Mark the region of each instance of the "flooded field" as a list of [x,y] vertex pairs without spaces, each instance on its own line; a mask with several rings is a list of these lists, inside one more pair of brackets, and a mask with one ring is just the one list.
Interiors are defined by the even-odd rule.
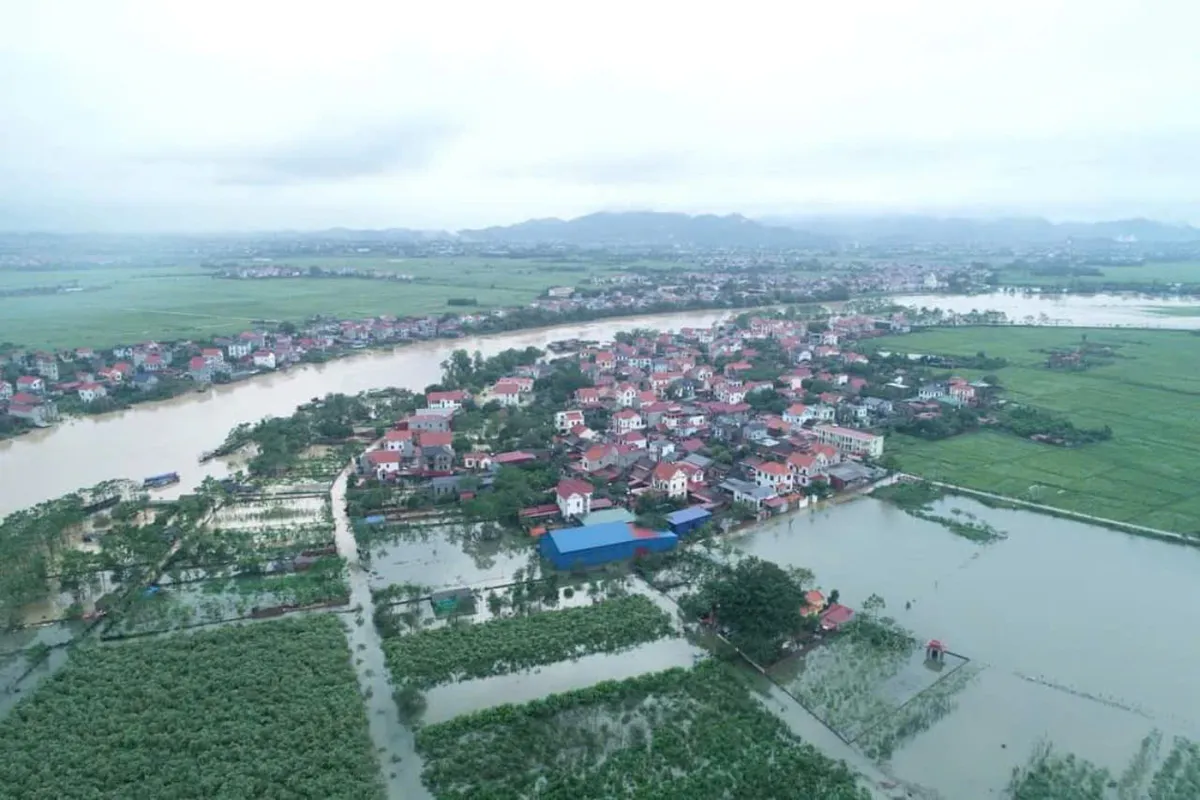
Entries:
[[[980,546],[941,527],[869,498],[803,516],[774,520],[734,541],[740,551],[782,564],[810,568],[825,590],[839,589],[843,602],[858,608],[871,593],[886,599],[885,611],[922,642],[935,637],[972,662],[919,695],[917,652],[895,662],[851,669],[851,675],[874,672],[868,699],[842,700],[834,689],[819,689],[800,674],[781,677],[841,719],[860,726],[858,746],[890,756],[890,768],[898,777],[932,787],[948,798],[980,797],[999,792],[1040,743],[1051,741],[1058,752],[1073,753],[1117,774],[1128,767],[1144,738],[1155,730],[1195,739],[1200,732],[1200,698],[1184,665],[1195,661],[1198,644],[1187,634],[1200,593],[1194,578],[1200,568],[1200,551],[1023,511],[991,509],[958,496],[935,503],[934,512],[947,515],[957,507],[1010,534],[1006,540]],[[859,721],[883,707],[869,697],[884,697],[901,711],[872,721],[897,735],[883,735]],[[863,659],[835,653],[810,658],[810,669],[830,660],[862,665]]]
[[327,495],[265,495],[255,498],[240,498],[219,508],[203,526],[192,532],[175,552],[156,581],[141,592],[118,617],[107,622],[103,634],[106,638],[145,634],[249,618],[260,618],[305,608],[346,605],[350,596],[345,567],[334,547],[334,525]]
[[621,680],[675,667],[690,667],[706,652],[683,638],[670,638],[644,644],[620,653],[598,653],[503,675],[435,687],[426,693],[427,707],[421,718],[423,724],[433,724],[507,703],[520,704],[555,694],[586,688],[602,681]]
[[461,523],[409,526],[391,541],[373,543],[369,550],[369,560],[364,564],[369,570],[369,586],[374,590],[397,584],[414,584],[437,590],[465,587],[476,589],[509,584],[519,572],[529,578],[536,574],[538,560],[534,540],[510,533],[486,539],[482,534],[481,526]]

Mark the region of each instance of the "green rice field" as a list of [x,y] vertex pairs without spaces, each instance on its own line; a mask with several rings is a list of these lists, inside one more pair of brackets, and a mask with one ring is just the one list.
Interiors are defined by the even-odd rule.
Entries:
[[1098,276],[1090,275],[1071,276],[1067,275],[1038,275],[1026,269],[1010,267],[999,271],[1000,284],[1040,286],[1076,285],[1083,286],[1113,283],[1146,284],[1154,283],[1171,284],[1200,284],[1200,262],[1158,262],[1132,266],[1097,266],[1102,274]]
[[[933,442],[893,434],[887,444],[904,470],[927,477],[1096,516],[1173,531],[1200,534],[1200,495],[1194,491],[1194,477],[1200,458],[1200,338],[1191,332],[1044,328],[963,328],[943,329],[877,340],[882,350],[965,355],[981,351],[1008,359],[1011,365],[996,372],[1008,398],[1066,414],[1077,426],[1111,426],[1113,439],[1069,450],[997,433],[981,432]],[[1078,372],[1052,371],[1044,366],[1046,348],[1075,346],[1086,333],[1089,342],[1116,347],[1113,362]]]
[[442,258],[407,259],[327,258],[280,259],[276,264],[390,271],[414,276],[413,283],[347,278],[234,280],[213,278],[213,271],[196,266],[144,267],[117,266],[44,272],[0,271],[0,289],[78,282],[79,292],[0,298],[0,341],[31,348],[101,347],[150,339],[198,338],[244,331],[254,319],[298,321],[317,314],[350,318],[387,314],[401,316],[469,309],[447,305],[450,298],[474,297],[481,308],[524,305],[553,285],[579,286],[594,274],[617,274],[622,270],[605,264],[556,262],[530,259]]

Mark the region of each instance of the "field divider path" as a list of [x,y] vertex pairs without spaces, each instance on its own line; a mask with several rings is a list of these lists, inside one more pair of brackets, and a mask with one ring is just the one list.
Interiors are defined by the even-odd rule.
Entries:
[[422,763],[416,751],[414,730],[402,722],[393,695],[393,690],[380,636],[374,625],[374,603],[368,583],[368,574],[359,561],[357,544],[346,510],[346,488],[355,465],[349,463],[331,485],[330,496],[338,553],[346,562],[349,574],[350,604],[360,609],[358,620],[344,619],[351,655],[368,711],[369,727],[388,797],[394,800],[413,800],[432,797],[421,781]]
[[937,487],[968,496],[975,496],[1017,505],[1032,510],[1044,512],[1053,515],[1096,524],[1130,533],[1147,536],[1195,547],[1200,547],[1200,538],[1184,534],[1101,517],[1045,504],[1041,504],[1005,495],[998,494],[940,481],[926,479],[918,475],[907,474],[899,476],[925,482]]

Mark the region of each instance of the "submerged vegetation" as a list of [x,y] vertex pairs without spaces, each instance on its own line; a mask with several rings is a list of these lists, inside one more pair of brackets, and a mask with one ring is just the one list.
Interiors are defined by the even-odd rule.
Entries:
[[1160,761],[1162,733],[1155,729],[1143,739],[1137,751],[1121,775],[1115,778],[1111,772],[1073,754],[1058,754],[1049,743],[1039,743],[1025,766],[1014,769],[1007,791],[1012,800],[1161,800],[1192,800],[1200,795],[1200,745],[1184,737],[1175,737],[1168,755]]
[[959,536],[978,543],[987,544],[1006,538],[1007,534],[988,523],[978,519],[974,515],[956,508],[951,510],[953,517],[932,513],[931,505],[946,496],[946,492],[942,488],[925,481],[903,481],[884,487],[880,487],[873,492],[874,497],[899,507],[911,516],[941,525]]
[[52,800],[105,797],[213,798],[218,797],[310,797],[354,799],[383,797],[378,768],[372,753],[363,703],[359,696],[342,627],[333,615],[241,626],[135,644],[79,648],[68,665],[0,723],[0,782],[6,796]]
[[904,704],[892,714],[881,720],[876,720],[855,739],[855,745],[873,759],[883,761],[890,759],[895,750],[930,728],[957,708],[957,696],[978,674],[980,668],[967,664],[959,667]]
[[673,629],[670,618],[650,600],[639,594],[581,607],[535,613],[528,616],[501,618],[477,624],[459,623],[386,639],[384,645],[388,662],[397,683],[425,688],[441,683],[496,675],[600,652],[613,652],[670,635]]
[[618,797],[757,798],[803,797],[830,800],[865,800],[869,796],[849,769],[796,738],[748,694],[747,688],[719,662],[708,660],[691,670],[675,669],[619,682],[604,682],[583,690],[554,695],[520,706],[501,706],[419,730],[417,748],[425,758],[424,780],[438,798],[486,798],[493,800],[531,796],[586,798]]
[[[863,617],[857,620],[834,638],[806,655],[801,671],[789,681],[781,676],[786,688],[820,719],[847,739],[853,739],[896,709],[908,698],[891,696],[886,688],[891,680],[909,666],[919,649],[919,643],[907,632],[889,620]],[[886,742],[874,743],[875,749],[881,749]],[[937,679],[931,672],[927,684]]]

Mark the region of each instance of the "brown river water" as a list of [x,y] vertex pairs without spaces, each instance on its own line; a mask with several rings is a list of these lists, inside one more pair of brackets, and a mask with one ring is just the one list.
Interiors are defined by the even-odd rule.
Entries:
[[205,477],[226,475],[227,466],[216,460],[201,466],[199,456],[221,444],[229,430],[239,423],[292,413],[298,405],[329,393],[350,393],[390,386],[419,390],[441,378],[441,364],[455,349],[481,350],[486,356],[509,348],[542,347],[553,341],[572,338],[610,340],[617,332],[634,328],[674,329],[706,326],[731,315],[726,310],[615,319],[481,337],[423,342],[387,350],[375,350],[320,365],[298,365],[292,369],[99,417],[80,418],[0,444],[0,516],[108,479],[120,477],[135,479],[171,471],[180,472],[182,483],[161,494],[166,498],[197,485]]

